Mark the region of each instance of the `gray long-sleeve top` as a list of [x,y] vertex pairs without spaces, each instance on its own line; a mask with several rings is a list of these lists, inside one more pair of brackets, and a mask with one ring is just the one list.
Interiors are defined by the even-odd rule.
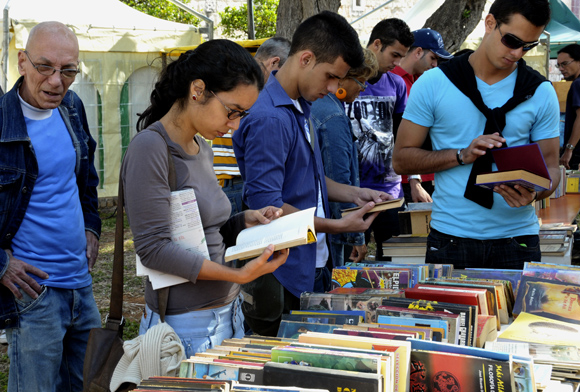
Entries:
[[[171,240],[170,231],[170,188],[168,182],[168,171],[167,148],[159,133],[147,129],[138,133],[129,145],[122,167],[125,195],[125,208],[133,234],[136,251],[146,267],[186,278],[189,282],[170,287],[167,314],[179,314],[198,309],[225,305],[231,302],[239,293],[239,285],[230,282],[197,280],[204,258],[175,245]],[[195,192],[205,233],[211,261],[229,266],[224,260],[225,247],[232,245],[238,232],[244,228],[243,214],[239,214],[228,220],[231,209],[230,202],[218,183],[213,168],[213,154],[210,146],[198,134],[194,137],[200,148],[197,155],[189,155],[176,143],[170,140],[160,121],[149,126],[158,128],[166,141],[174,160],[178,190],[193,188]],[[158,312],[157,295],[147,280],[146,289],[146,302],[151,309]]]

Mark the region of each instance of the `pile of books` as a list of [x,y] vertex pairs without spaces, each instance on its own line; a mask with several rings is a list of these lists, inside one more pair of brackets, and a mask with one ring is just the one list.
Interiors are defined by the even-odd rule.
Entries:
[[425,261],[427,238],[427,234],[421,235],[401,235],[390,238],[382,244],[383,255],[390,258],[393,263],[399,263],[403,264],[410,263],[424,263]]
[[[540,244],[543,261],[553,262],[558,260],[563,257],[569,261],[562,261],[558,263],[571,263],[571,253],[573,242],[573,233],[576,229],[576,225],[552,225],[550,226],[542,225],[539,232]],[[557,259],[550,259],[553,257]]]
[[553,380],[580,384],[580,267],[564,265],[540,263],[526,263],[522,275],[513,311],[515,320],[498,338],[498,342],[518,342],[524,345],[536,363],[548,365],[552,367],[551,375]]

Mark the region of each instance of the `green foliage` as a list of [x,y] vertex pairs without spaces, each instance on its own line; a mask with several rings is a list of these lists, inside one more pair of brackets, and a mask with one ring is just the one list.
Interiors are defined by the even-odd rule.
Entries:
[[[276,27],[277,9],[279,0],[254,0],[254,13],[255,35],[256,39],[272,37],[276,34]],[[227,6],[223,12],[219,12],[221,19],[220,25],[224,30],[224,35],[230,38],[243,39],[248,39],[247,7],[247,3],[239,7],[233,7]]]
[[193,15],[183,10],[166,0],[119,0],[124,3],[140,11],[152,16],[162,19],[175,22],[193,25],[194,26],[199,26],[200,20]]

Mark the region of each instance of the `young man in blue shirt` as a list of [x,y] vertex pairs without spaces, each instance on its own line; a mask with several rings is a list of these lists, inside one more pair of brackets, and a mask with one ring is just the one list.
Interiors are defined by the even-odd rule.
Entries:
[[[560,179],[558,163],[559,143],[559,106],[554,89],[541,75],[527,67],[522,59],[523,55],[538,44],[538,40],[550,17],[549,0],[495,0],[485,20],[485,34],[477,51],[454,58],[437,68],[425,72],[413,86],[397,137],[393,160],[395,170],[402,174],[435,172],[435,190],[430,233],[428,238],[426,263],[452,263],[457,268],[475,267],[521,269],[526,261],[540,261],[541,255],[538,236],[539,226],[532,201],[548,197],[558,185]],[[494,148],[523,145],[529,143],[538,143],[552,178],[552,189],[540,192],[533,192],[517,185],[513,187],[502,185],[494,188],[493,192],[474,185],[475,176],[481,172],[495,170],[489,151]],[[421,148],[428,135],[432,143],[432,151]]]
[[[299,296],[304,291],[323,291],[329,288],[332,264],[326,239],[326,233],[356,232],[365,231],[377,214],[364,216],[377,202],[390,198],[386,193],[339,184],[325,177],[317,137],[311,137],[312,128],[309,121],[311,102],[337,90],[338,80],[344,77],[350,68],[361,65],[364,57],[357,34],[344,18],[335,13],[324,11],[302,22],[294,34],[288,60],[277,73],[273,73],[252,109],[251,115],[244,119],[233,137],[234,149],[244,183],[244,202],[252,209],[270,205],[281,207],[285,214],[317,206],[315,224],[318,235],[317,243],[292,249],[286,263],[272,275],[267,275],[245,286],[246,300],[243,307],[247,322],[254,332],[265,335],[275,335],[283,312],[299,308]],[[329,219],[328,200],[356,203],[364,208],[342,219]]]

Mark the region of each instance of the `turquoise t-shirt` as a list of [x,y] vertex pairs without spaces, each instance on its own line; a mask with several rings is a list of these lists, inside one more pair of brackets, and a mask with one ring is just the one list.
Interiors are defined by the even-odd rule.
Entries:
[[[472,163],[435,173],[435,187],[431,226],[442,233],[467,238],[486,239],[507,238],[515,236],[538,234],[539,228],[534,206],[511,208],[499,194],[494,193],[494,203],[491,211],[463,197],[468,178],[472,168]],[[483,134],[486,120],[484,116],[467,97],[460,92],[439,69],[435,68],[423,74],[413,86],[403,118],[419,125],[430,128],[429,133],[434,150],[465,148],[477,137]],[[506,114],[506,124],[503,133],[508,146],[516,146],[546,139],[559,137],[559,106],[555,90],[550,83],[545,82],[540,85],[532,97]],[[477,85],[485,104],[491,108],[501,107],[513,95],[517,74],[517,68],[510,76],[490,86],[477,77]],[[497,170],[494,163],[493,170]]]
[[39,171],[24,218],[12,242],[14,256],[44,271],[49,275],[49,279],[43,280],[34,275],[30,275],[41,284],[51,287],[70,289],[76,289],[88,286],[91,282],[86,255],[86,240],[83,215],[75,175],[76,155],[72,140],[58,109],[47,111],[34,108],[21,101],[27,129],[37,160]]

